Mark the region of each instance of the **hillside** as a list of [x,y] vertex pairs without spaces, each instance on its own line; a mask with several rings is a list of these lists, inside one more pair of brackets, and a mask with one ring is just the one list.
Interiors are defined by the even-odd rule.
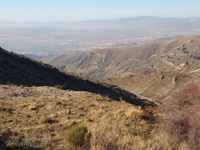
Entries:
[[[15,149],[18,150],[24,149],[25,150],[35,149],[46,150],[70,150],[74,149],[81,150],[135,150],[133,149],[144,150],[161,149],[165,150],[174,149],[190,149],[199,150],[199,144],[198,139],[199,115],[198,109],[199,107],[199,82],[183,85],[176,93],[172,92],[169,97],[165,99],[164,104],[158,105],[145,99],[139,99],[138,96],[115,86],[69,73],[64,73],[53,67],[40,62],[34,61],[26,57],[0,49],[0,129],[0,149],[5,150]],[[114,82],[123,81],[121,77],[119,80],[108,80]],[[123,78],[127,82],[134,82],[127,78]],[[165,79],[167,72],[163,72]],[[190,117],[192,110],[194,116]],[[146,82],[151,81],[146,78]],[[175,74],[168,74],[168,76],[173,75]],[[176,78],[173,82],[177,82]],[[144,85],[144,81],[140,84]],[[182,128],[184,132],[180,131]]]
[[[111,138],[115,136],[114,134],[109,135],[108,132],[110,129],[114,129],[116,133],[121,135],[117,139],[113,139],[112,143],[116,145],[115,141],[121,142],[118,145],[123,149],[132,145],[129,141],[135,136],[131,135],[122,135],[130,128],[134,128],[138,124],[133,124],[131,119],[125,114],[129,111],[138,108],[127,103],[112,101],[107,97],[103,97],[100,95],[92,94],[88,92],[63,90],[57,88],[45,86],[35,87],[29,87],[9,85],[0,85],[0,150],[8,150],[12,149],[21,150],[37,149],[44,150],[60,150],[69,149],[66,140],[66,136],[71,127],[81,124],[87,125],[92,135],[91,144],[94,150],[99,145],[110,145],[106,142],[107,138]],[[151,124],[142,130],[150,133],[149,128],[151,128]],[[123,142],[122,138],[130,138]],[[101,135],[102,134],[108,134],[108,137]],[[101,143],[98,138],[105,141]],[[111,149],[104,147],[102,149]],[[138,119],[136,122],[141,123]],[[142,124],[150,122],[146,121]]]
[[[49,63],[54,66],[72,72],[78,73],[98,79],[106,81],[113,83],[126,89],[132,92],[154,98],[155,99],[161,99],[165,95],[166,95],[171,87],[174,87],[175,83],[184,82],[191,79],[195,79],[199,78],[200,65],[199,61],[200,55],[200,36],[187,36],[180,38],[176,39],[167,41],[163,41],[150,44],[144,46],[129,48],[113,49],[95,50],[91,52],[74,55],[69,56],[56,59],[55,55],[52,59],[48,58],[48,61],[43,60],[44,62]],[[162,82],[161,84],[158,82]]]
[[168,41],[163,41],[150,44],[144,46],[129,48],[113,49],[95,50],[91,52],[79,54],[80,55],[71,55],[71,57],[61,56],[49,58],[43,61],[59,68],[64,68],[69,71],[81,73],[88,75],[92,77],[101,78],[112,76],[116,76],[119,77],[127,75],[138,74],[146,74],[157,71],[170,71],[181,70],[181,64],[189,62],[188,68],[182,72],[194,71],[199,68],[198,57],[200,57],[200,49],[199,51],[200,43],[200,36],[190,36],[186,37]]
[[[136,149],[141,150],[164,149],[162,150],[176,149],[180,150],[184,149],[188,150],[192,149],[199,150],[199,132],[198,128],[200,124],[199,119],[200,115],[198,110],[199,106],[199,91],[200,83],[185,84],[174,96],[172,93],[170,99],[166,100],[166,104],[159,107],[159,114],[157,109],[142,109],[128,103],[112,101],[109,98],[87,92],[79,91],[62,90],[54,87],[43,86],[37,87],[31,87],[11,85],[0,85],[0,150],[7,150],[13,149],[18,150],[28,150],[32,149],[49,150],[70,150],[74,149],[89,150],[134,150]],[[74,131],[74,129],[80,129],[81,126],[87,129],[87,133],[80,131]],[[76,139],[80,142],[70,142],[68,136],[70,132],[72,139]],[[193,115],[190,114],[192,110]],[[183,131],[179,129],[184,129]]]
[[[0,150],[7,150],[11,149],[22,150],[36,149],[47,150],[58,150],[79,148],[80,145],[82,149],[96,149],[100,146],[100,149],[114,149],[117,147],[121,149],[128,149],[134,145],[129,141],[134,138],[134,134],[128,132],[129,129],[138,127],[137,132],[141,134],[141,138],[150,134],[154,127],[155,118],[154,109],[157,110],[157,105],[145,99],[139,99],[138,96],[115,86],[107,84],[72,74],[64,73],[53,67],[30,59],[24,56],[7,51],[1,48],[0,51],[0,133]],[[86,128],[91,136],[87,138],[91,140],[90,144],[84,139],[80,139],[84,142],[84,146],[77,144],[73,145],[66,137],[73,128],[77,128],[80,126]],[[107,134],[110,129],[114,129],[115,134],[111,133]],[[140,129],[139,125],[145,125],[145,128]],[[108,139],[113,139],[113,140],[107,143]],[[134,124],[132,118],[136,119]],[[117,134],[121,136],[114,138]],[[108,136],[101,135],[106,133]],[[123,141],[124,137],[128,140]],[[73,133],[72,137],[77,135]]]
[[53,67],[40,62],[34,61],[24,56],[15,54],[16,53],[9,52],[1,48],[0,51],[0,84],[12,84],[16,85],[35,86],[55,86],[59,87],[63,89],[68,89],[78,91],[86,91],[98,94],[105,95],[115,100],[119,100],[123,99],[123,100],[134,104],[143,106],[152,104],[146,100],[139,100],[136,95],[124,90],[112,85],[107,84],[85,78],[76,75],[64,73]]

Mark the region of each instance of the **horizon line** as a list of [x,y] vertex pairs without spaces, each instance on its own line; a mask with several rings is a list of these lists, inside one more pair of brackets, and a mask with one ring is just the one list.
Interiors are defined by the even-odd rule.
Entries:
[[18,21],[20,22],[12,21],[0,21],[0,23],[74,23],[85,22],[100,21],[109,21],[113,20],[113,21],[117,20],[126,19],[141,18],[144,17],[142,18],[148,17],[164,19],[191,19],[200,18],[200,17],[166,17],[150,16],[137,16],[135,17],[126,17],[122,18],[124,17],[118,18],[102,19],[91,19],[87,20],[73,21],[43,21],[45,22],[39,21]]

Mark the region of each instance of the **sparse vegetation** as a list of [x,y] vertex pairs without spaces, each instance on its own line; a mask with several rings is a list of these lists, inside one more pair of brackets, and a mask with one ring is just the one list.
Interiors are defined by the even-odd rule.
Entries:
[[[45,87],[20,87],[14,86],[7,88],[9,86],[4,86],[3,90],[6,98],[13,98],[11,96],[12,92],[17,92],[15,99],[19,99],[19,104],[11,100],[0,100],[1,105],[0,124],[1,122],[0,133],[6,133],[2,130],[7,126],[11,127],[11,134],[8,132],[10,136],[6,136],[3,141],[7,147],[15,146],[16,147],[27,147],[30,149],[38,148],[43,149],[66,149],[114,150],[119,149],[128,150],[133,148],[136,143],[132,139],[141,139],[145,143],[144,139],[148,139],[155,125],[152,121],[147,119],[147,117],[153,117],[150,115],[144,116],[143,110],[136,106],[131,105],[122,101],[108,101],[109,98],[85,92],[66,91],[55,88]],[[21,97],[21,95],[29,93],[31,90],[33,95],[29,95],[29,100],[25,97]],[[77,144],[75,139],[83,138],[84,134],[84,140]],[[131,118],[127,116],[127,110],[131,110]],[[36,110],[29,109],[30,106],[36,106]],[[9,113],[10,108],[12,108],[12,113]],[[83,125],[87,123],[87,127]],[[70,113],[67,112],[70,108]],[[17,122],[18,126],[15,126]],[[53,96],[56,92],[57,94]],[[58,122],[51,122],[56,121]]]
[[193,56],[194,59],[199,60],[200,60],[200,56]]
[[184,54],[189,54],[189,52],[186,47],[183,47],[182,50]]

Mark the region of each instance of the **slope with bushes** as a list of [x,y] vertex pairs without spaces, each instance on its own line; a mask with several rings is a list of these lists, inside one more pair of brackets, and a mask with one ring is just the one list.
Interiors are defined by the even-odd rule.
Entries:
[[162,118],[160,122],[161,124],[161,128],[165,134],[166,133],[171,139],[168,141],[172,144],[174,144],[175,148],[178,147],[182,147],[186,149],[190,149],[197,150],[200,148],[200,82],[191,82],[193,83],[188,83],[183,85],[171,96],[167,99],[165,100],[164,104],[161,109],[161,111],[163,114]]

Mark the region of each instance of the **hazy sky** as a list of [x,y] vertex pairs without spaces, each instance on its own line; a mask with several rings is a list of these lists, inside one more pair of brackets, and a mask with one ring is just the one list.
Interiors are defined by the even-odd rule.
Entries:
[[200,17],[200,0],[0,0],[0,21],[23,22],[65,22],[72,21],[95,20],[104,19],[119,18],[123,18],[141,16],[147,16],[170,17]]

